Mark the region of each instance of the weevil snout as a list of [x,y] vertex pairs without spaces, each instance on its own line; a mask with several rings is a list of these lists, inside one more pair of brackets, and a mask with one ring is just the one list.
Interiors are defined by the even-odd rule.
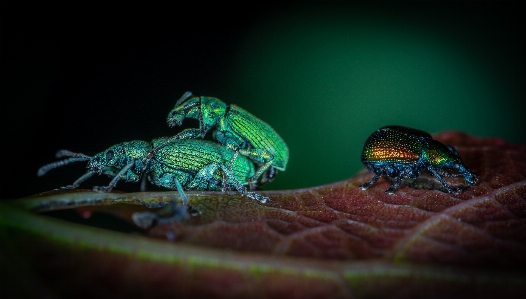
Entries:
[[174,108],[168,115],[167,122],[170,127],[178,126],[182,125],[184,119],[189,116],[198,115],[199,111],[200,101],[197,99],[191,99],[183,104]]
[[177,109],[170,112],[167,121],[169,127],[181,126],[185,117],[186,113],[185,114],[184,110]]
[[89,161],[87,165],[87,169],[90,171],[97,172],[95,173],[101,174],[105,166],[104,164],[103,166],[102,158],[99,156],[95,156]]
[[471,185],[475,185],[478,181],[478,179],[476,175],[468,171],[464,174],[464,178],[467,183]]
[[464,178],[466,182],[470,185],[475,185],[478,181],[478,177],[474,174],[466,167],[464,166],[462,162],[459,162],[454,165],[453,169],[457,170]]

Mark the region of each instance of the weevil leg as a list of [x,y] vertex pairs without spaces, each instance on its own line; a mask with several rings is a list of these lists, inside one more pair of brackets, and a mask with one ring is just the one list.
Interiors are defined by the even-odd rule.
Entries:
[[267,151],[263,149],[241,149],[240,151],[241,155],[245,156],[257,163],[262,164],[256,171],[256,172],[249,180],[250,189],[253,190],[257,187],[257,181],[262,174],[274,163],[274,155]]
[[229,170],[231,170],[233,166],[234,161],[236,160],[239,155],[239,150],[235,150],[234,153],[234,154],[229,162],[228,167]]
[[[212,179],[216,176],[217,172],[221,168],[219,163],[212,163],[202,168],[201,168],[188,185],[188,189],[193,190],[213,190],[217,186],[214,184],[210,185]],[[220,175],[222,176],[221,185],[221,191],[224,193],[230,190],[230,186],[228,183],[231,178],[229,175],[230,171],[226,172],[221,170]]]
[[[227,169],[230,171],[231,171],[235,160],[236,160],[239,155],[239,150],[236,150],[235,149],[234,154],[229,162]],[[225,192],[225,190],[229,189],[228,181],[228,177],[226,173],[223,170],[223,192]]]
[[230,182],[235,188],[237,190],[242,194],[247,196],[248,197],[258,201],[263,204],[265,204],[268,200],[269,202],[271,198],[263,196],[254,192],[248,192],[244,186],[235,178],[229,169],[225,169],[227,168],[222,165],[219,165],[223,171],[223,172],[227,173]]
[[[187,206],[188,204],[188,199],[185,193],[181,184],[178,179],[174,177],[173,182],[181,197],[182,202],[184,206]],[[174,199],[171,200],[175,201]],[[173,188],[174,187],[170,188],[173,189]]]
[[368,182],[361,185],[358,187],[362,190],[365,190],[373,184],[379,179],[381,175],[379,174],[375,174],[372,179]]
[[218,169],[221,169],[222,173],[226,175],[228,179],[228,184],[234,187],[237,191],[246,196],[256,200],[262,203],[266,203],[270,198],[261,195],[254,192],[248,192],[244,186],[238,181],[232,173],[230,169],[223,165],[219,163],[211,163],[201,169],[189,185],[189,189],[194,189],[203,190],[208,189],[209,180],[213,177]]
[[[252,191],[256,189],[257,187],[269,182],[273,180],[274,176],[277,174],[277,170],[273,167],[271,165],[273,161],[269,161],[268,163],[259,168],[257,172],[253,176],[246,181],[249,183],[249,190]],[[231,171],[233,164],[235,160],[238,156],[242,150],[236,149],[234,154],[229,163],[228,169]],[[257,180],[261,175],[264,174],[261,180],[258,184]]]
[[258,201],[263,204],[270,200],[270,198],[268,197],[263,196],[254,192],[248,192],[246,188],[237,180],[229,169],[223,165],[218,163],[214,163],[217,167],[221,168],[221,169],[227,176],[229,180],[229,182],[237,191],[246,196],[253,199]]
[[[250,178],[248,180],[250,190],[255,190],[259,183],[257,182],[260,177],[274,162],[274,155],[268,151],[263,149],[240,149],[240,145],[228,141],[235,140],[235,137],[228,137],[232,134],[222,131],[215,131],[215,138],[225,145],[230,149],[237,152],[253,161],[257,164],[263,164],[257,169],[255,174]],[[262,183],[258,185],[262,185],[265,183]]]
[[387,190],[383,191],[388,194],[393,195],[395,194],[394,191],[397,187],[401,184],[402,180],[400,177],[397,177],[396,179],[395,177],[395,181]]
[[258,201],[263,204],[268,203],[266,202],[271,200],[270,199],[269,197],[263,196],[254,192],[248,192],[247,191],[246,196]]
[[143,171],[143,176],[141,180],[140,190],[141,192],[145,192],[147,188],[146,186],[147,182],[147,176]]
[[88,179],[93,176],[96,172],[90,171],[83,175],[72,184],[67,186],[61,187],[61,189],[74,189],[78,188],[80,184]]
[[433,167],[428,167],[427,169],[439,180],[449,193],[453,193],[457,194],[460,193],[461,189],[460,188],[449,185],[440,175]]
[[114,188],[121,177],[124,174],[134,165],[134,162],[132,162],[128,164],[119,171],[110,182],[108,186],[97,186],[93,187],[93,190],[96,191],[100,191],[109,192]]
[[187,173],[171,169],[170,170],[160,167],[147,173],[148,179],[152,184],[159,186],[165,187],[172,190],[177,190],[180,196],[184,206],[188,205],[188,199],[185,192],[184,193],[183,184],[186,187],[191,176]]
[[272,181],[274,179],[278,172],[278,170],[272,166],[270,166],[263,174],[259,183],[258,186],[261,186]]
[[442,176],[450,178],[455,177],[463,176],[463,174],[459,173],[449,173],[443,170],[439,170],[441,169],[437,170],[437,174],[438,173]]
[[229,182],[236,190],[245,195],[247,192],[246,188],[236,179],[230,169],[221,164],[217,163],[213,163],[216,167],[221,169],[223,173],[227,176],[228,180],[228,184]]
[[228,177],[225,172],[222,172],[222,192],[225,193],[230,191],[230,186],[228,184]]
[[[248,182],[250,187],[250,190],[255,190],[258,185],[257,181],[260,176],[272,165],[273,161],[272,159],[271,161],[270,161],[266,163],[258,169],[254,175],[250,178],[249,178]],[[262,185],[263,185],[263,183],[259,184]]]
[[[220,168],[219,163],[212,163],[205,166],[199,170],[192,180],[188,185],[188,189],[193,190],[207,190],[211,189],[209,186],[211,181],[216,175],[217,170]],[[223,192],[225,188],[224,184],[228,184],[228,174],[223,173],[223,178],[222,182],[223,186]]]

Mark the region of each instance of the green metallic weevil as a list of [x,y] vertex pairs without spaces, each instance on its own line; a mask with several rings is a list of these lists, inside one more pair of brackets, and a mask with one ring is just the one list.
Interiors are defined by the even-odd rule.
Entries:
[[[214,139],[226,147],[247,157],[256,163],[259,167],[254,175],[248,179],[251,191],[258,185],[262,185],[273,180],[278,170],[285,171],[289,156],[289,151],[285,142],[269,125],[247,111],[233,104],[229,105],[216,98],[201,96],[193,96],[191,92],[186,92],[177,102],[168,116],[167,121],[170,127],[180,126],[185,118],[193,118],[199,120],[200,124],[199,129],[186,129],[170,139],[203,138],[212,127],[217,127],[213,133]],[[256,181],[262,176],[260,182]]]
[[185,190],[215,191],[233,188],[241,193],[262,203],[270,199],[253,192],[247,192],[243,185],[247,185],[247,180],[255,174],[254,164],[248,159],[216,143],[204,140],[188,139],[173,140],[168,142],[169,138],[157,138],[151,143],[154,149],[163,143],[164,147],[158,149],[150,160],[147,167],[150,181],[156,185],[173,189],[173,182],[180,182]]
[[[190,139],[175,140],[167,142],[168,138],[158,138],[149,143],[145,141],[136,141],[124,142],[113,146],[93,157],[64,150],[57,152],[57,158],[70,157],[70,158],[43,166],[38,171],[38,176],[42,176],[50,170],[76,161],[88,161],[87,167],[88,171],[71,185],[61,188],[70,189],[78,188],[81,183],[96,174],[103,174],[113,178],[108,186],[102,187],[96,187],[92,189],[109,192],[114,188],[119,180],[123,180],[127,182],[138,182],[145,175],[152,184],[174,190],[178,190],[184,206],[187,206],[188,200],[184,190],[209,191],[224,191],[228,189],[235,189],[244,195],[265,204],[269,198],[253,192],[248,192],[244,186],[249,178],[253,176],[255,172],[254,164],[248,159],[216,143],[210,141]],[[180,219],[184,216],[173,200],[170,206],[156,214],[146,212],[133,216],[137,224],[144,227],[153,221],[160,222],[172,222],[174,217]],[[163,143],[163,147],[154,152],[151,150]],[[146,157],[150,157],[147,164],[144,163]]]
[[100,153],[92,157],[81,153],[75,153],[68,150],[59,150],[56,154],[56,158],[70,157],[70,158],[45,165],[38,170],[37,175],[42,176],[52,169],[69,164],[73,162],[88,161],[87,167],[88,171],[71,185],[61,187],[61,189],[74,189],[78,188],[80,184],[96,174],[103,174],[113,178],[108,186],[102,187],[97,186],[92,189],[99,191],[104,191],[108,192],[112,190],[120,179],[129,182],[135,182],[139,181],[146,167],[143,163],[143,159],[152,149],[151,144],[145,141],[137,141],[125,142],[115,145]]

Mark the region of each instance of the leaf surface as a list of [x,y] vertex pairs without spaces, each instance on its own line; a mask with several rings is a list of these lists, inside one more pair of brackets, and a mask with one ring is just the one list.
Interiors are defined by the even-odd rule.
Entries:
[[[466,186],[460,194],[445,193],[438,181],[428,175],[406,181],[391,195],[383,193],[391,184],[382,178],[364,192],[357,187],[371,179],[372,173],[364,170],[348,180],[306,189],[261,192],[273,200],[264,205],[237,194],[223,194],[215,192],[189,192],[189,204],[200,213],[184,220],[162,225],[134,234],[128,234],[73,224],[27,211],[41,212],[74,207],[86,215],[103,212],[115,215],[131,224],[131,214],[138,211],[156,211],[143,206],[158,206],[176,196],[178,192],[104,193],[84,190],[46,193],[8,203],[0,212],[1,238],[9,241],[2,251],[40,265],[25,272],[37,274],[34,280],[60,294],[71,295],[80,289],[94,293],[91,285],[77,281],[68,287],[57,287],[57,281],[71,281],[70,272],[79,271],[97,283],[106,283],[100,293],[120,296],[128,292],[146,296],[153,293],[190,297],[201,295],[220,297],[247,297],[265,298],[279,295],[306,298],[324,297],[420,297],[423,292],[429,297],[460,297],[468,295],[490,298],[496,295],[514,295],[526,291],[526,225],[526,146],[513,144],[494,138],[481,139],[458,132],[444,132],[434,137],[445,144],[455,146],[466,166],[480,177],[476,186]],[[57,260],[63,265],[57,278],[41,278],[42,274],[55,268]],[[446,179],[455,185],[463,184],[462,178]],[[13,262],[4,258],[3,263],[13,268]]]

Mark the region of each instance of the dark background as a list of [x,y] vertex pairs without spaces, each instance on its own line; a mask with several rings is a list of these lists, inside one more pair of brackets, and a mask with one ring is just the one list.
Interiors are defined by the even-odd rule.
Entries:
[[[322,3],[293,3],[231,8],[205,4],[189,7],[152,7],[66,6],[1,2],[0,69],[1,199],[20,198],[69,184],[85,172],[85,163],[77,163],[56,169],[39,178],[35,175],[39,166],[56,161],[54,153],[60,148],[93,155],[116,143],[138,139],[145,140],[177,134],[178,130],[168,128],[165,119],[177,100],[185,91],[219,98],[228,103],[235,103],[269,123],[287,141],[290,151],[290,165],[265,189],[291,189],[325,184],[353,176],[361,167],[359,157],[365,138],[380,126],[394,124],[413,126],[433,133],[453,129],[484,137],[500,137],[511,142],[525,143],[524,124],[524,11],[520,3],[468,2]],[[117,190],[138,191],[138,184],[118,183]],[[97,178],[84,183],[82,187],[107,184],[110,180]]]

